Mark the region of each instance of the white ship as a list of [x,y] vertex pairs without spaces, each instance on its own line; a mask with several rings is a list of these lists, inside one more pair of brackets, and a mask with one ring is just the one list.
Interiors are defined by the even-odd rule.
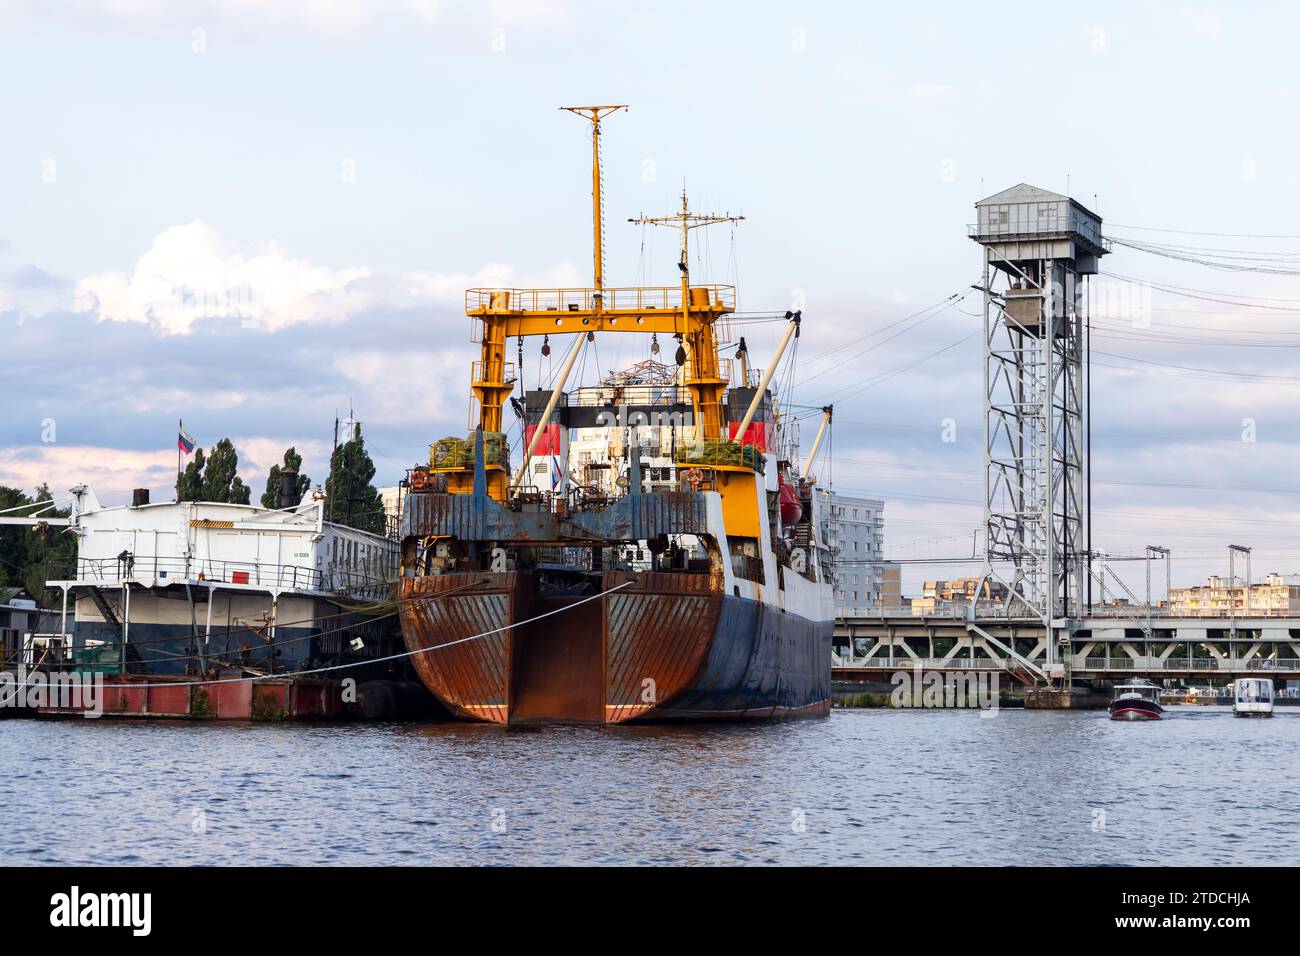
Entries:
[[276,510],[250,505],[203,502],[149,503],[147,490],[136,491],[133,504],[104,507],[88,485],[74,486],[71,518],[48,521],[64,525],[77,539],[77,560],[69,576],[47,582],[62,593],[56,629],[27,637],[27,664],[78,662],[112,672],[135,674],[203,675],[230,668],[255,673],[276,673],[315,665],[363,661],[395,652],[400,644],[392,616],[380,620],[366,609],[389,598],[397,567],[397,546],[391,539],[326,521],[324,495],[317,491],[290,507]]

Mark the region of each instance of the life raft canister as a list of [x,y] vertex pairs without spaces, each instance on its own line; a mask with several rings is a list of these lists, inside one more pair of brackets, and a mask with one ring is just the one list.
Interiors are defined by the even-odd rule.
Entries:
[[779,503],[782,526],[787,528],[796,525],[802,516],[803,508],[797,489],[782,478],[779,478]]

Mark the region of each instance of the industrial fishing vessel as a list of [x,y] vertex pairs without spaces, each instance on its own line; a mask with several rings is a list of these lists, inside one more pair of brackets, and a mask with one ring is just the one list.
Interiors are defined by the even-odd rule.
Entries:
[[[812,464],[831,420],[827,408],[812,449],[800,469],[796,434],[769,387],[802,317],[788,312],[783,338],[765,372],[751,368],[742,338],[734,361],[719,356],[725,318],[735,310],[735,286],[692,284],[687,249],[692,228],[739,218],[692,213],[683,194],[680,213],[632,221],[673,227],[681,233],[679,286],[606,288],[602,272],[601,121],[622,106],[565,107],[590,121],[593,143],[594,282],[583,289],[470,289],[465,304],[481,357],[472,366],[471,433],[433,442],[429,462],[410,471],[402,517],[401,626],[414,666],[427,687],[459,718],[504,724],[668,720],[768,720],[829,713],[833,600],[830,554],[820,535]],[[600,337],[646,336],[651,357],[590,387],[565,390],[580,356]],[[541,355],[550,355],[550,338],[571,339],[552,380],[515,398],[520,372],[507,358],[512,338],[522,360],[524,338],[542,339]],[[502,414],[507,402],[520,420],[521,462],[513,466]],[[655,361],[661,335],[676,343],[674,367]]]

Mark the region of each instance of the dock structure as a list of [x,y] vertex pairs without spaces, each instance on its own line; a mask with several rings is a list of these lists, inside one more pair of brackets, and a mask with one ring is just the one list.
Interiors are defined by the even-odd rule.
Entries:
[[[42,618],[49,626],[22,634],[4,656],[8,670],[103,674],[110,689],[105,712],[124,715],[248,717],[263,713],[287,717],[336,716],[341,712],[337,677],[363,680],[396,675],[376,661],[400,650],[401,641],[392,599],[398,556],[396,540],[325,521],[325,496],[317,492],[277,509],[231,503],[175,501],[149,503],[147,490],[137,491],[130,505],[102,507],[89,485],[74,486],[71,516],[59,522],[78,539],[76,563],[47,582],[61,597],[57,609]],[[298,680],[294,671],[346,664],[348,673]]]

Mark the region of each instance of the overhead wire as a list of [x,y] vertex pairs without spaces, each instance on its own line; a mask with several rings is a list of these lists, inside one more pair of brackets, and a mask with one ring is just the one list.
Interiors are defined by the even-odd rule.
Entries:
[[[836,364],[830,368],[812,374],[795,384],[803,384],[821,376],[839,370],[846,363],[851,362],[917,328],[969,295],[974,291],[969,288],[955,292],[933,304],[880,327],[858,338],[826,350],[804,361],[810,367],[829,358],[835,358]],[[845,356],[844,351],[908,322],[912,323],[894,334],[851,355]]]

